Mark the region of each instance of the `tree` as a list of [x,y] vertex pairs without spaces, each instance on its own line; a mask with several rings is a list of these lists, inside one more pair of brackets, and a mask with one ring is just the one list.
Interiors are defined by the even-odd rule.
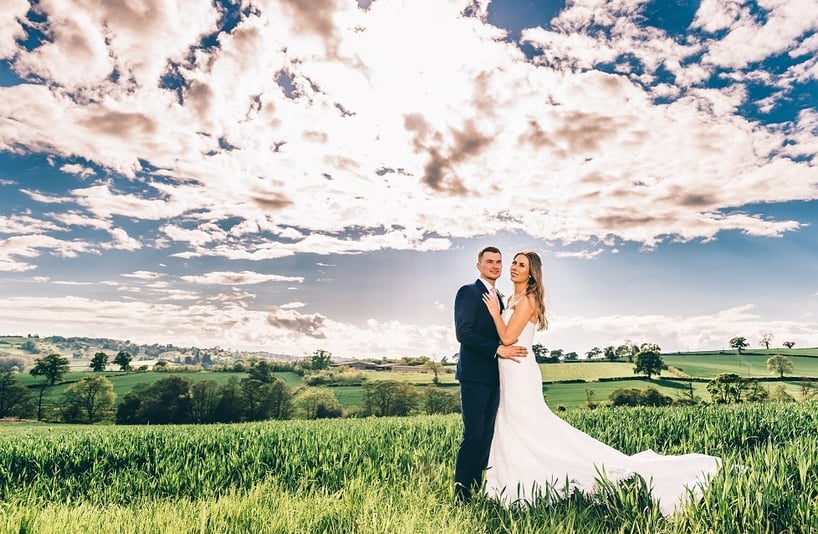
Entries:
[[635,355],[638,351],[634,345],[629,342],[618,346],[615,351],[618,358],[626,358],[628,362],[633,362]]
[[744,399],[749,402],[764,402],[768,400],[769,396],[769,392],[761,386],[757,380],[749,380],[744,390]]
[[53,386],[56,381],[61,380],[63,376],[69,369],[69,360],[58,354],[51,354],[42,358],[35,359],[35,366],[30,370],[30,374],[34,376],[43,376],[46,380],[48,386]]
[[276,377],[273,370],[273,366],[266,360],[259,360],[252,366],[248,372],[249,377],[264,383],[270,383],[274,381]]
[[732,348],[737,349],[739,355],[741,354],[741,350],[748,347],[749,345],[745,337],[741,336],[737,336],[730,339],[729,343]]
[[641,405],[641,391],[637,388],[621,388],[614,391],[609,395],[609,399],[612,405],[617,407],[624,406],[629,406],[631,407]]
[[125,351],[119,351],[114,358],[113,363],[120,366],[121,371],[126,372],[131,369],[131,363],[133,356],[129,352]]
[[426,414],[442,414],[460,412],[459,395],[454,391],[447,391],[440,387],[431,385],[426,387],[420,396],[420,403],[423,409]]
[[12,416],[17,417],[26,417],[32,414],[34,410],[32,395],[28,388],[19,383],[14,374],[9,370],[0,371],[0,418],[8,417]]
[[598,357],[603,352],[600,348],[596,347],[593,347],[592,349],[587,352],[585,354],[588,359],[594,359]]
[[659,353],[652,350],[643,350],[636,355],[635,359],[634,374],[645,374],[649,380],[655,374],[660,374],[662,370],[667,368]]
[[90,366],[93,372],[100,373],[104,371],[108,363],[108,355],[103,352],[96,352],[91,361]]
[[785,341],[784,343],[783,341],[783,346],[784,346],[789,349],[792,349],[795,345],[795,343],[791,341]]
[[564,357],[564,350],[562,349],[554,349],[550,351],[549,358],[552,361],[557,362]]
[[123,396],[123,401],[117,409],[116,422],[126,424],[178,424],[190,422],[192,417],[192,403],[190,385],[190,379],[178,376],[170,376],[149,384],[139,384]]
[[774,337],[772,333],[763,333],[759,344],[763,346],[768,350],[770,349],[770,344],[772,341]]
[[330,367],[332,354],[330,352],[322,349],[317,349],[319,350],[314,351],[310,358],[311,369],[316,370],[326,369]]
[[548,362],[548,351],[541,343],[533,344],[531,348],[537,363],[544,363]]
[[414,386],[408,383],[391,380],[379,380],[364,384],[363,408],[367,415],[382,416],[407,416],[414,407],[417,396]]
[[439,379],[439,374],[443,372],[442,364],[433,360],[427,360],[422,366],[426,369],[430,370],[434,374],[432,381],[434,385],[438,385],[440,380]]
[[113,414],[113,407],[116,396],[114,392],[112,382],[103,376],[88,376],[69,386],[64,393],[64,419],[69,422],[81,422],[89,424],[111,418]]
[[718,375],[707,384],[706,389],[710,394],[713,401],[718,404],[722,404],[737,403],[741,401],[743,391],[746,385],[746,381],[737,374],[733,373],[723,373]]
[[220,397],[220,389],[218,383],[214,380],[205,380],[194,383],[191,387],[191,414],[192,422],[197,423],[207,423],[216,422],[217,409]]
[[785,373],[793,373],[793,365],[790,359],[782,355],[774,355],[767,360],[767,369],[775,373],[779,373],[779,378],[783,378]]
[[770,400],[781,402],[793,402],[795,399],[786,391],[786,387],[784,383],[779,383],[775,390],[770,396]]
[[578,355],[576,352],[572,351],[573,352],[569,352],[565,353],[564,358],[567,361],[574,361],[578,360]]
[[293,403],[297,410],[299,415],[307,419],[317,419],[339,417],[343,414],[343,410],[333,391],[331,389],[323,387],[307,387],[295,396]]
[[612,346],[609,346],[605,347],[604,352],[603,350],[605,359],[609,360],[610,361],[615,361],[620,358],[619,357],[614,346],[610,345]]

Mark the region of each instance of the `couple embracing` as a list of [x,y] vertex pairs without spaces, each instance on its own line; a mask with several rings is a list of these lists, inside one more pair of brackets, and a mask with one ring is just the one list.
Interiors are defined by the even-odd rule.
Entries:
[[472,284],[461,287],[456,296],[454,310],[456,335],[460,345],[456,376],[460,383],[461,409],[464,430],[455,465],[455,497],[460,502],[469,502],[478,490],[506,505],[535,502],[539,496],[565,496],[575,490],[593,494],[601,476],[614,483],[636,476],[644,478],[665,516],[681,509],[691,496],[700,495],[709,480],[720,468],[719,458],[702,454],[666,456],[647,450],[634,455],[627,455],[574,428],[550,410],[542,396],[542,375],[534,357],[530,355],[535,331],[547,328],[541,258],[533,251],[518,252],[513,258],[509,270],[514,289],[505,303],[494,285],[502,273],[502,254],[496,247],[487,247],[479,252],[476,265],[481,277]]

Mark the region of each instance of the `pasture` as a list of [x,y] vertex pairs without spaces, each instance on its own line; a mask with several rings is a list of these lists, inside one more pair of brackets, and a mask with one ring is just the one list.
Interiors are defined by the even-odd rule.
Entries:
[[[605,401],[612,392],[621,388],[643,389],[650,386],[673,398],[687,395],[688,381],[669,379],[681,377],[678,373],[665,371],[658,377],[648,380],[633,373],[633,364],[625,361],[574,361],[539,365],[544,381],[543,389],[550,406],[555,409],[560,406],[570,409],[586,404],[589,389],[595,402]],[[756,350],[740,355],[733,351],[715,351],[692,353],[670,353],[662,356],[666,364],[680,370],[683,375],[706,380],[693,382],[694,395],[705,400],[711,399],[706,390],[706,381],[721,373],[732,372],[744,377],[771,379],[775,377],[766,367],[766,360],[773,354],[783,353],[793,362],[793,375],[800,378],[781,382],[765,381],[761,385],[769,391],[783,383],[788,393],[797,400],[801,399],[800,377],[818,378],[818,349],[785,349],[765,351]],[[149,383],[170,376],[172,372],[147,372],[127,373],[109,370],[101,374],[111,381],[118,399],[138,384]],[[412,383],[420,391],[433,382],[434,375],[430,372],[363,371],[367,381],[394,380]],[[344,409],[362,405],[364,393],[360,385],[329,386]],[[202,371],[178,373],[194,382],[210,379],[222,385],[232,377],[240,379],[246,377],[246,373]],[[45,399],[57,402],[68,385],[88,375],[89,370],[67,372],[62,381],[46,391]],[[439,373],[439,383],[444,386],[457,388],[453,366],[446,366],[443,372]],[[293,390],[303,385],[302,378],[293,372],[275,373]],[[17,379],[25,385],[42,384],[42,379],[22,372]],[[572,383],[559,383],[565,381],[583,381]]]

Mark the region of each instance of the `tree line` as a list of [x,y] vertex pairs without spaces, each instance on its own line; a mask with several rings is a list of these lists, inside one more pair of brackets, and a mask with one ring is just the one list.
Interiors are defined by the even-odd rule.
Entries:
[[[87,376],[68,386],[59,402],[49,405],[44,402],[44,393],[62,379],[69,368],[69,361],[57,353],[35,360],[31,375],[43,377],[44,382],[31,390],[19,383],[11,370],[0,371],[0,416],[80,423],[114,422],[118,424],[162,424],[242,422],[274,419],[385,416],[399,416],[420,413],[448,413],[460,411],[457,391],[450,391],[433,384],[421,390],[407,383],[390,380],[363,383],[363,405],[344,411],[332,389],[304,385],[291,388],[275,374],[279,366],[265,360],[254,361],[246,370],[247,377],[230,377],[223,385],[214,380],[192,381],[184,376],[172,375],[150,383],[136,385],[132,390],[124,394],[117,405],[112,382],[103,376]],[[331,354],[317,350],[310,362],[320,369],[329,365]],[[118,363],[124,370],[128,369],[127,357]]]

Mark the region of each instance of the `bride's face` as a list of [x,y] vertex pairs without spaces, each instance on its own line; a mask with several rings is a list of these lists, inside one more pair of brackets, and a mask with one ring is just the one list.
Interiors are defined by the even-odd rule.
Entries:
[[527,257],[522,254],[517,254],[511,263],[510,272],[511,281],[515,283],[520,282],[526,282],[529,276],[529,262]]

